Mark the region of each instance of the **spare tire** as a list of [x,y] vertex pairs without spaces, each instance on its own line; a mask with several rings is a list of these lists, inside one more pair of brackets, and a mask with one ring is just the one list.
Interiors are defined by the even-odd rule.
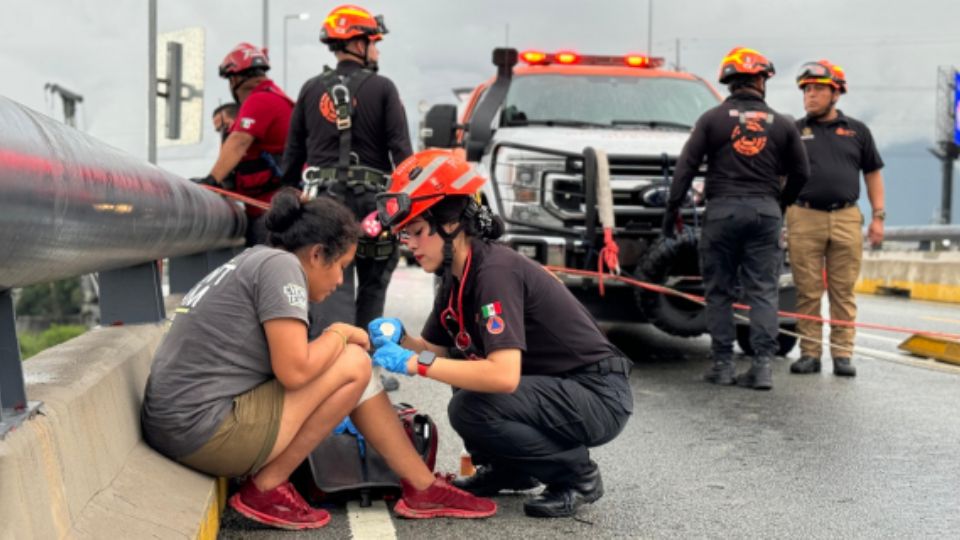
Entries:
[[[637,280],[673,287],[677,284],[677,277],[700,277],[698,242],[698,235],[691,227],[687,227],[673,239],[661,238],[653,244],[637,268],[636,275]],[[688,337],[697,336],[707,331],[705,311],[702,305],[678,296],[668,295],[639,288],[636,292],[637,303],[647,319],[664,332],[677,336]]]

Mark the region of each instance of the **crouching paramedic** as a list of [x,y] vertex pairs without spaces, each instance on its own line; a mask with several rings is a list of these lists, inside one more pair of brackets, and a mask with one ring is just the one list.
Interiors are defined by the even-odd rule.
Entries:
[[473,196],[485,181],[466,161],[447,150],[425,150],[404,161],[393,174],[390,190],[378,198],[382,222],[402,237],[423,269],[442,276],[442,284],[420,338],[406,333],[398,319],[377,319],[369,324],[375,347],[374,363],[397,373],[415,374],[452,385],[457,389],[448,406],[450,422],[479,466],[475,476],[455,481],[455,485],[478,495],[493,495],[504,489],[521,490],[547,484],[542,494],[524,503],[525,513],[535,517],[572,516],[581,504],[594,502],[604,494],[600,472],[587,449],[610,442],[622,431],[634,407],[628,378],[631,362],[607,340],[589,314],[560,281],[535,262],[494,241],[503,232],[503,222],[477,203]]
[[243,516],[268,525],[295,529],[323,527],[331,518],[326,511],[310,507],[287,480],[290,474],[347,414],[366,438],[401,478],[403,493],[394,510],[404,517],[485,517],[495,514],[496,505],[454,487],[433,475],[412,445],[380,383],[366,351],[371,343],[365,330],[341,323],[330,325],[316,340],[307,341],[307,303],[327,297],[342,281],[343,272],[354,256],[359,230],[349,210],[326,197],[303,204],[294,190],[279,192],[266,219],[270,245],[250,248],[206,277],[185,296],[170,330],[157,350],[147,383],[141,417],[145,440],[164,455],[202,472],[222,477],[249,477],[228,503]]
[[[279,165],[288,132],[294,102],[265,74],[270,67],[267,51],[247,43],[240,43],[226,56],[219,67],[220,76],[228,79],[232,96],[240,104],[237,115],[222,145],[217,159],[210,173],[204,178],[193,179],[199,183],[229,189],[247,197],[269,202],[281,186]],[[248,218],[246,246],[265,242],[266,232],[263,222],[264,211],[248,205],[246,210]]]
[[319,185],[319,195],[333,197],[347,205],[365,226],[355,259],[356,281],[353,266],[348,270],[344,285],[326,302],[320,327],[334,321],[346,322],[363,327],[383,313],[388,285],[400,257],[394,237],[382,230],[376,220],[376,195],[385,189],[387,176],[394,166],[412,153],[405,113],[396,87],[391,80],[377,73],[378,44],[387,32],[382,19],[357,6],[346,5],[333,9],[322,24],[320,40],[334,53],[338,62],[335,69],[326,68],[324,72],[306,82],[300,91],[293,114],[283,161],[285,183],[294,184],[304,177],[310,185]]

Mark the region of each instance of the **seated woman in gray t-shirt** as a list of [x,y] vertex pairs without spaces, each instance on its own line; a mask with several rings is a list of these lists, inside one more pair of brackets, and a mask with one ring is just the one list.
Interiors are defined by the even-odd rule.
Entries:
[[465,493],[433,475],[412,446],[371,364],[369,335],[362,329],[341,322],[328,326],[317,339],[307,342],[308,302],[320,302],[342,283],[344,269],[353,261],[360,229],[349,209],[326,197],[302,203],[296,190],[285,190],[275,197],[265,220],[271,246],[254,246],[209,274],[184,297],[171,327],[157,351],[147,384],[141,418],[145,440],[164,455],[202,472],[223,477],[250,476],[229,504],[244,516],[272,526],[301,529],[323,527],[331,518],[326,511],[310,507],[288,481],[289,475],[346,415],[402,479],[403,496],[394,509],[404,517],[486,517],[496,513],[496,503]]

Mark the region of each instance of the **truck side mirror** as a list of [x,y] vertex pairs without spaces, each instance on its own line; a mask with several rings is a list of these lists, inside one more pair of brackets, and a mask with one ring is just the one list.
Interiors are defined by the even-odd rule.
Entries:
[[438,104],[430,108],[425,117],[424,124],[421,134],[425,147],[450,148],[457,146],[456,138],[457,118],[457,106],[450,104]]

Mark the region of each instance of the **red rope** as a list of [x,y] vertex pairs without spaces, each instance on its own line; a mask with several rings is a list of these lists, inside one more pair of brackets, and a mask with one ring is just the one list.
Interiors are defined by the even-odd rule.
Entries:
[[[602,282],[604,278],[616,280],[637,287],[657,293],[678,296],[699,304],[706,302],[704,297],[693,295],[662,286],[637,280],[623,276],[604,274],[587,270],[582,270],[556,266],[545,266],[550,271],[556,273],[575,275],[587,277],[599,278]],[[953,339],[960,339],[960,334],[919,330],[903,327],[862,322],[837,320],[785,311],[777,311],[780,316],[816,321],[832,325],[853,327],[927,336],[943,337]],[[734,304],[734,308],[741,310],[749,310],[751,307],[741,304]]]
[[203,187],[213,192],[224,196],[264,210],[268,210],[272,207],[269,203],[248,197],[232,191],[206,184],[199,184]]

